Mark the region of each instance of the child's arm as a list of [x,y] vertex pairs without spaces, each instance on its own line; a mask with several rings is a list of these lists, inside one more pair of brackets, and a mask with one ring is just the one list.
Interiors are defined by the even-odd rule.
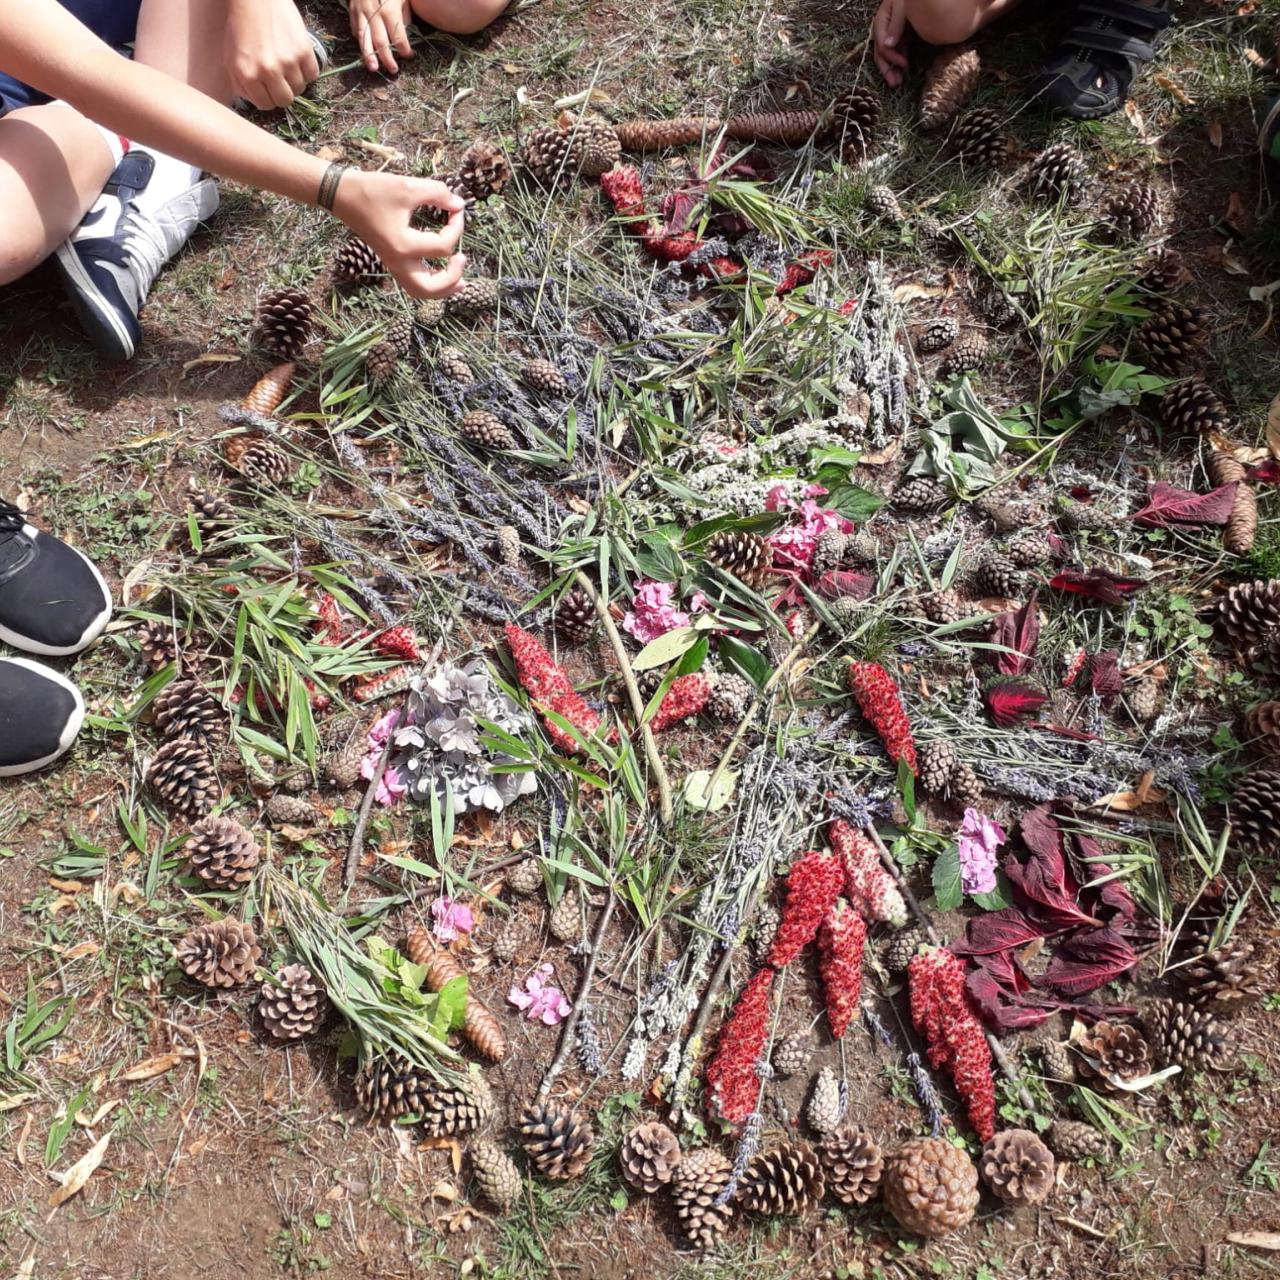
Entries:
[[[25,0],[18,18],[7,4],[0,13],[0,68],[52,96],[65,100],[91,119],[137,141],[244,184],[263,188],[303,203],[315,204],[326,164],[257,127],[192,88],[164,74],[116,54],[55,0]],[[350,171],[341,178],[333,208],[336,215],[369,244],[405,289],[421,297],[448,295],[460,279],[465,258],[453,252],[463,231],[463,202],[441,184],[429,180]],[[448,224],[437,234],[415,229],[409,224],[415,209],[427,204],[450,212]],[[423,261],[452,255],[444,270],[429,269]]]

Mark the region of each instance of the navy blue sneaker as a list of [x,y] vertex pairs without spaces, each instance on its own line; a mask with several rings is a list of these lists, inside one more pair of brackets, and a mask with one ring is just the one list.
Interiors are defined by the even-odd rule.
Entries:
[[80,322],[99,354],[109,361],[125,361],[135,354],[140,340],[139,311],[159,270],[185,243],[199,223],[210,217],[219,205],[216,182],[203,179],[156,209],[141,209],[136,200],[151,180],[156,160],[147,149],[134,147],[120,161],[101,195],[70,239],[54,255]]
[[27,523],[22,511],[0,500],[0,639],[21,650],[49,656],[68,656],[84,648],[100,635],[111,616],[111,597],[105,582],[90,561],[76,549]]
[[61,674],[27,659],[0,657],[0,778],[33,772],[54,761],[69,749],[80,730],[85,712],[83,700],[78,690]]

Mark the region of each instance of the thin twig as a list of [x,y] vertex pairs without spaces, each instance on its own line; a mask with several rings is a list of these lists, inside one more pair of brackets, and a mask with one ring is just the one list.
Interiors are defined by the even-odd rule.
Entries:
[[563,1024],[560,1042],[555,1056],[546,1070],[539,1085],[536,1097],[538,1104],[545,1101],[555,1080],[567,1059],[580,1018],[587,1001],[602,947],[602,939],[612,916],[617,897],[611,886],[606,902],[591,938],[590,950],[570,1015]]
[[654,775],[659,794],[660,817],[664,825],[672,820],[674,808],[670,781],[661,760],[651,728],[643,719],[645,703],[640,694],[626,650],[609,612],[607,603],[596,590],[594,585],[586,575],[579,571],[575,574],[575,582],[590,598],[613,648],[634,715],[641,726],[641,732],[646,758]]
[[[719,994],[728,974],[735,946],[733,942],[726,942],[723,954],[704,991],[698,1013],[685,1043],[684,1053],[695,1059],[698,1055],[702,1038]],[[676,1098],[667,1119],[673,1124],[679,1123],[683,1112],[681,1098]]]

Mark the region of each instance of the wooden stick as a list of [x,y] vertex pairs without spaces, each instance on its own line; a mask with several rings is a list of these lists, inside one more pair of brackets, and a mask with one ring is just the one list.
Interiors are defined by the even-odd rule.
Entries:
[[[591,600],[612,646],[637,723],[641,723],[646,704],[640,694],[625,648],[605,602],[587,576],[580,571],[575,574],[575,583]],[[654,775],[659,794],[660,817],[664,825],[672,820],[674,812],[671,784],[660,757],[652,730],[648,724],[643,724],[641,731],[646,758]]]
[[[685,1043],[684,1054],[696,1057],[700,1051],[700,1045],[720,990],[727,977],[736,944],[728,940],[720,960],[705,989],[697,1015]],[[679,1123],[683,1112],[681,1100],[676,1098],[667,1117],[672,1124]]]

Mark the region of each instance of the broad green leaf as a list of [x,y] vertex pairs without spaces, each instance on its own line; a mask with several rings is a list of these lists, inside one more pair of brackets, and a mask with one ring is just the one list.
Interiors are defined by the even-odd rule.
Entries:
[[734,636],[722,635],[718,641],[718,651],[726,666],[742,675],[749,680],[758,688],[762,687],[772,673],[772,668],[766,658],[757,650]]
[[711,770],[699,770],[692,773],[686,778],[683,789],[683,798],[692,808],[714,812],[721,810],[729,803],[735,791],[738,773],[728,770],[723,771],[715,783],[714,789],[710,790],[713,775]]
[[699,637],[693,626],[675,628],[647,644],[631,662],[634,671],[643,671],[670,664],[680,658],[692,648]]
[[951,845],[935,859],[932,872],[932,883],[937,909],[941,911],[954,910],[961,905],[963,898],[961,871],[958,849],[955,845]]

